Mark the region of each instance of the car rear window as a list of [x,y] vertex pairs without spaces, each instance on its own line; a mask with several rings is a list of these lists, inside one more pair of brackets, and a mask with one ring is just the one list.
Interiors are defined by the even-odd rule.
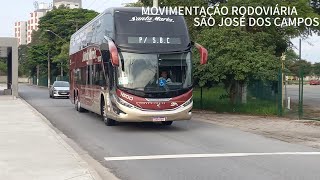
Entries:
[[56,87],[69,87],[69,83],[67,82],[55,82],[53,86]]

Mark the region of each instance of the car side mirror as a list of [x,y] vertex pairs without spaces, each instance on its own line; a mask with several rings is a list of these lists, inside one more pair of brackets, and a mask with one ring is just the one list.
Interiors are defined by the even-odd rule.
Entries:
[[206,48],[205,48],[201,45],[197,43],[195,43],[195,47],[198,49],[200,56],[200,64],[203,65],[207,63],[208,57],[208,52]]

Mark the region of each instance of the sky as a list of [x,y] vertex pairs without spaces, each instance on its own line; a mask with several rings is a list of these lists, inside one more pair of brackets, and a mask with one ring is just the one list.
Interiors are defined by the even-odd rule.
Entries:
[[[14,23],[17,21],[27,21],[29,17],[29,13],[33,12],[35,10],[34,5],[33,5],[36,0],[5,0],[6,1],[1,0],[4,1],[1,3],[0,10],[0,37],[14,37]],[[123,6],[124,3],[136,2],[138,0],[82,0],[82,4],[84,9],[90,9],[94,10],[98,12],[101,12],[110,7],[116,7]],[[37,0],[39,3],[43,2],[48,3],[52,3],[52,0]]]
[[[14,22],[19,21],[26,21],[28,18],[30,12],[34,11],[34,5],[33,7],[34,0],[9,0],[5,1],[1,4],[0,11],[0,37],[14,37]],[[302,58],[314,63],[315,62],[320,62],[320,36],[314,36],[310,38],[302,41]],[[123,6],[123,4],[132,2],[136,2],[138,0],[82,0],[83,8],[87,9],[91,9],[96,11],[101,12],[109,7],[116,7]],[[292,41],[295,46],[295,50],[298,54],[299,42],[299,38],[297,38],[292,40]],[[53,0],[38,0],[39,3],[42,2],[50,3]]]
[[[306,39],[302,39],[301,44],[301,55],[302,59],[304,59],[313,63],[317,62],[320,63],[320,36],[313,36]],[[294,38],[296,39],[292,39],[291,41],[294,45],[295,46],[294,49],[297,54],[299,54],[299,38]]]

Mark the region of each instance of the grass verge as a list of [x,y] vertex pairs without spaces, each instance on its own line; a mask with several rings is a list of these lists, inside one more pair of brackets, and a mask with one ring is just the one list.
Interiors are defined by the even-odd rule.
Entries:
[[[229,113],[235,113],[255,115],[266,115],[270,116],[277,115],[278,110],[277,108],[277,104],[275,100],[270,100],[260,99],[253,97],[248,94],[247,99],[247,104],[232,104],[226,96],[227,92],[221,87],[216,87],[209,89],[203,88],[203,106],[202,110],[207,110],[214,111],[220,113],[226,112]],[[193,92],[194,109],[201,109],[201,97],[200,92],[201,94],[200,88],[195,88]]]

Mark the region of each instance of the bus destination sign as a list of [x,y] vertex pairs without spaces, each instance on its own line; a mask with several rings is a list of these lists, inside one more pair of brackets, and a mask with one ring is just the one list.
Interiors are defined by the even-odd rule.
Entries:
[[181,40],[180,38],[166,37],[145,37],[141,36],[139,37],[128,37],[128,43],[131,44],[170,44],[177,45],[181,44]]

